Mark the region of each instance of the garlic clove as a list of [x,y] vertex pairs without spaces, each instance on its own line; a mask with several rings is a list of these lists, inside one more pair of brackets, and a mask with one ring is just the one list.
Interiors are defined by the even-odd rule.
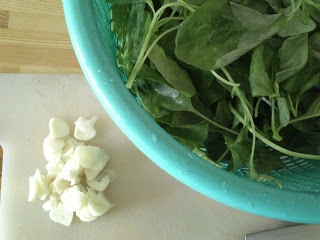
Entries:
[[98,196],[98,195],[93,189],[89,188],[88,189],[88,194],[87,192],[88,200],[88,209],[92,216],[100,216],[107,212],[112,206],[111,204],[106,204],[106,202],[105,200],[101,201]]
[[80,164],[85,168],[89,168],[93,170],[100,171],[104,168],[107,162],[110,158],[108,154],[104,152],[104,150],[98,147],[94,146],[79,146],[75,148],[75,153]]
[[49,199],[51,200],[46,201],[42,206],[45,211],[50,211],[57,207],[58,207],[59,203],[59,201],[54,199]]
[[45,152],[51,153],[51,154],[56,152],[60,150],[64,147],[65,143],[66,142],[62,139],[54,139],[49,136],[47,137],[46,137],[43,143],[43,148]]
[[94,127],[95,123],[97,119],[97,117],[93,116],[95,117],[93,117],[88,120],[82,117],[81,117],[76,121],[75,122],[76,128],[77,128],[83,132],[87,132],[91,131]]
[[87,205],[82,207],[76,211],[76,215],[78,216],[81,221],[85,222],[89,222],[94,220],[98,217],[91,215]]
[[62,178],[59,177],[57,178],[50,184],[49,188],[51,192],[60,194],[66,189],[70,186],[70,182]]
[[88,185],[88,186],[97,191],[104,191],[106,189],[110,182],[110,176],[105,174],[99,174],[97,177],[92,180],[88,180],[88,178],[86,181]]
[[78,176],[82,174],[83,168],[76,159],[72,159],[68,161],[67,161],[62,170],[58,175],[60,177],[65,179],[69,181],[75,181]]
[[65,140],[65,145],[62,149],[61,155],[63,156],[67,156],[72,153],[73,153],[73,152],[75,148],[75,147],[79,145],[77,141],[73,138],[71,137],[67,137]]
[[75,212],[87,202],[87,198],[85,194],[78,189],[71,187],[70,187],[63,192],[61,196],[61,200],[64,206],[64,208],[68,210],[68,211]]
[[34,201],[36,199],[38,190],[39,190],[39,186],[37,180],[32,176],[30,177],[29,178],[29,192],[28,201],[31,202],[29,201]]
[[61,138],[69,135],[70,131],[68,124],[62,119],[60,118],[51,118],[49,122],[49,126],[50,136],[53,138]]
[[82,141],[89,141],[93,139],[96,135],[96,131],[97,130],[93,129],[92,130],[88,132],[84,132],[79,129],[80,128],[75,128],[74,137],[79,140]]
[[66,210],[62,204],[59,204],[59,206],[55,208],[50,211],[49,216],[53,221],[64,225],[66,226],[70,226],[71,223],[73,218],[73,212],[71,211]]
[[86,179],[91,180],[93,180],[97,175],[98,177],[98,174],[102,171],[96,171],[89,168],[84,168],[84,172],[86,176]]

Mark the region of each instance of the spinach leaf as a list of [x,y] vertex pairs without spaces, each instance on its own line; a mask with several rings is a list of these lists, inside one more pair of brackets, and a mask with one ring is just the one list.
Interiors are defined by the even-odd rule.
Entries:
[[249,51],[251,50],[260,44],[267,39],[271,38],[274,35],[283,27],[284,23],[284,18],[279,17],[279,20],[278,20],[269,26],[264,28],[253,30],[249,30],[244,33],[241,37],[238,43],[238,45],[236,49],[226,54],[218,59],[214,67],[216,69],[221,68],[229,64],[238,59]]
[[269,96],[273,94],[274,94],[273,84],[272,83],[269,77],[267,72],[265,70],[265,65],[263,55],[264,50],[264,46],[262,43],[260,46],[256,47],[253,51],[250,68],[250,77],[249,77],[252,96],[254,97],[261,96]]
[[143,65],[140,70],[138,75],[143,79],[146,79],[154,81],[172,87],[159,73],[150,67],[146,64],[143,64]]
[[290,113],[289,111],[287,102],[285,98],[281,97],[280,97],[278,98],[277,99],[277,103],[279,111],[279,115],[280,125],[281,127],[285,127],[289,124],[290,118]]
[[123,5],[114,4],[112,7],[112,15],[111,26],[116,35],[119,40],[118,57],[118,65],[124,72],[128,77],[137,59],[141,49],[144,37],[145,29],[145,25],[147,22],[147,15],[144,10],[145,6],[143,3],[136,3],[129,6]]
[[228,128],[230,128],[232,125],[234,117],[229,108],[227,99],[224,98],[224,99],[219,100],[215,114],[214,121],[219,124]]
[[279,51],[280,57],[280,67],[281,71],[276,74],[276,78],[279,83],[283,82],[297,73],[306,65],[308,58],[308,35],[306,33],[296,36],[287,38],[283,43],[282,47]]
[[282,89],[292,94],[298,92],[306,83],[313,75],[318,61],[316,59],[313,52],[309,48],[308,59],[307,63],[304,68],[297,73],[281,84]]
[[194,79],[195,79],[194,84],[199,93],[199,96],[202,101],[205,105],[209,106],[215,103],[221,99],[225,97],[229,96],[229,92],[219,84],[211,73],[206,71],[201,71],[197,70],[199,71],[191,71],[190,74],[193,80]]
[[302,19],[302,12],[299,8],[294,14],[287,22],[284,28],[279,31],[279,36],[284,37],[299,35],[299,34],[304,33],[310,32],[314,30],[316,26],[315,22],[314,21],[310,19],[308,24],[305,24]]
[[237,138],[235,139],[227,135],[224,135],[225,141],[232,154],[232,159],[230,164],[228,165],[227,170],[230,171],[235,171],[240,169],[247,165],[248,162],[250,157],[252,141],[248,139],[248,130],[247,126],[244,126],[241,130],[241,131]]
[[191,143],[196,147],[203,147],[206,140],[208,136],[208,123],[202,122],[204,123],[196,124],[189,128],[181,127],[176,127],[164,126],[163,128],[170,134],[175,137],[177,137],[186,141],[189,143]]
[[312,18],[319,23],[320,23],[320,11],[319,7],[320,5],[320,1],[318,0],[307,0],[309,1],[304,0],[305,6],[305,7],[309,13]]
[[317,74],[313,76],[306,82],[307,83],[303,85],[300,89],[296,95],[295,100],[296,98],[296,103],[298,103],[299,102],[302,95],[313,87],[318,83],[320,82],[320,74]]
[[311,44],[313,50],[319,52],[320,52],[320,32],[318,32],[314,33],[309,39],[309,43]]
[[192,81],[187,71],[186,71],[182,68],[171,58],[165,54],[164,50],[160,46],[156,44],[153,48],[149,55],[149,57],[153,64],[154,64],[156,68],[167,81],[168,82],[177,90],[181,92],[187,96],[190,97],[194,95],[196,91],[192,83]]
[[218,59],[225,54],[237,48],[238,43],[241,37],[245,32],[246,30],[233,15],[229,3],[225,0],[210,0],[201,5],[191,16],[182,23],[177,33],[175,55],[181,60],[198,68],[205,70],[209,70],[213,69]]
[[267,14],[262,14],[250,8],[234,3],[230,2],[232,3],[230,3],[233,14],[240,23],[246,28],[250,30],[256,30],[254,29],[265,27],[270,25],[276,21],[281,15],[282,14],[271,14],[273,15]]
[[284,7],[281,0],[266,0],[276,13],[279,13],[282,8],[284,8]]

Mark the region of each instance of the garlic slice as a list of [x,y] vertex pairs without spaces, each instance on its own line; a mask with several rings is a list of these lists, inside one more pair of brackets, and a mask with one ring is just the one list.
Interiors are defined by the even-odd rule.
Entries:
[[94,220],[98,217],[96,216],[92,216],[88,208],[88,205],[82,207],[76,211],[76,215],[78,216],[81,221],[85,222],[89,222]]
[[66,163],[63,168],[61,172],[56,176],[58,176],[65,179],[69,181],[76,181],[77,178],[82,174],[83,168],[76,159],[72,159],[67,162]]
[[80,191],[80,187],[76,185],[73,187],[71,187],[67,189],[63,192],[61,196],[61,200],[64,206],[64,208],[68,210],[69,211],[74,212],[76,211],[84,205],[86,204],[87,200],[86,194]]
[[70,184],[70,182],[62,178],[59,177],[55,179],[49,186],[49,188],[51,192],[61,194],[65,189],[69,188]]
[[48,162],[49,161],[59,161],[60,159],[62,148],[63,148],[65,144],[64,140],[60,139],[54,139],[49,136],[47,137],[46,137],[43,143],[43,152]]
[[45,176],[41,175],[39,169],[36,169],[35,175],[29,178],[29,194],[28,201],[34,201],[36,197],[39,198],[40,200],[44,200],[49,194],[48,184],[47,180]]
[[71,211],[66,210],[62,204],[59,204],[58,207],[55,208],[50,211],[49,216],[53,221],[64,225],[66,226],[70,226],[71,223],[73,218],[73,212]]
[[92,117],[92,118],[88,120],[82,117],[80,117],[75,123],[76,126],[74,134],[75,138],[82,141],[88,141],[92,139],[96,136],[96,131],[94,127],[94,125],[97,119],[97,117]]
[[84,143],[79,142],[73,138],[71,137],[67,137],[63,140],[65,141],[65,145],[62,149],[61,155],[63,156],[67,156],[72,153],[73,153],[73,152],[75,148],[76,147],[83,144]]
[[53,138],[61,138],[69,135],[70,131],[70,130],[68,125],[63,119],[59,118],[54,117],[56,118],[51,118],[49,122],[49,126],[50,136]]
[[[94,216],[100,216],[107,212],[113,205],[107,200],[102,191],[97,194],[93,189],[89,188],[88,189],[88,194],[87,192],[88,200],[88,209],[91,215]],[[100,196],[97,195],[101,194],[100,195]]]
[[108,154],[102,149],[98,147],[94,146],[79,146],[75,148],[75,153],[80,164],[85,168],[89,168],[96,171],[100,171],[103,169],[110,158]]
[[31,176],[30,178],[29,176],[29,192],[28,201],[31,202],[29,201],[34,201],[36,199],[38,191],[39,191],[39,186],[37,180],[33,177],[35,176]]
[[45,211],[50,211],[55,208],[58,207],[59,203],[59,201],[55,199],[51,199],[47,201],[46,201],[42,206]]
[[111,179],[109,175],[108,175],[103,172],[101,172],[97,177],[92,180],[88,180],[88,178],[86,181],[88,185],[88,186],[97,191],[104,191],[107,187],[109,184]]

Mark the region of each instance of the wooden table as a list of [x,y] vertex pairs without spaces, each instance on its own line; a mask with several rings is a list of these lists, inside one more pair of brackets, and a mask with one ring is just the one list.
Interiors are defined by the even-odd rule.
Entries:
[[7,73],[82,73],[71,45],[65,21],[61,0],[0,0],[0,72]]
[[[0,73],[81,73],[81,70],[73,50],[69,37],[65,21],[61,0],[0,0]],[[0,145],[0,188],[1,184],[2,149]]]

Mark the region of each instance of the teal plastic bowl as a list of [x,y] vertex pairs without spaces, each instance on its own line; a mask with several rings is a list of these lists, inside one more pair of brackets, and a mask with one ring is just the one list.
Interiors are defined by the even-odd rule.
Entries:
[[84,74],[96,95],[105,109],[117,125],[132,142],[147,156],[162,169],[180,181],[199,192],[226,205],[252,213],[268,217],[289,221],[305,223],[320,223],[320,164],[316,161],[310,161],[283,156],[281,158],[287,169],[282,171],[276,171],[270,174],[282,181],[285,189],[279,189],[271,183],[256,182],[249,179],[240,171],[233,173],[227,172],[212,165],[185,148],[168,134],[150,117],[124,85],[123,75],[116,65],[117,41],[110,28],[110,16],[109,7],[104,0],[63,0],[64,12],[73,47]]

